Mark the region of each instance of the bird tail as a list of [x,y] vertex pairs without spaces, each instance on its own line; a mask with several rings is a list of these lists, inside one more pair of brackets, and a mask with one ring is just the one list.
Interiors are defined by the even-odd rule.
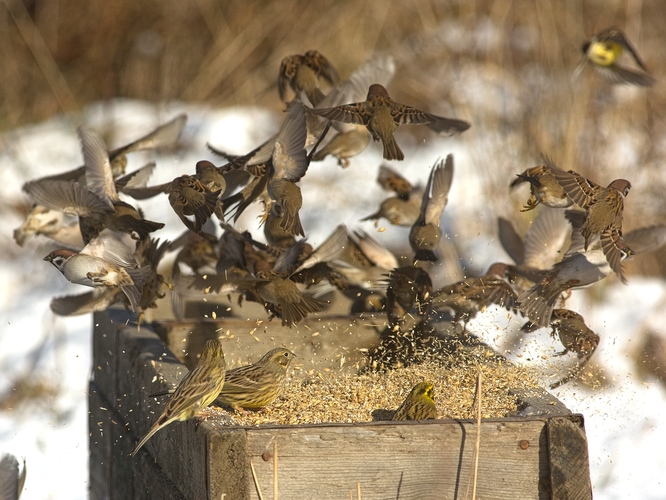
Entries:
[[562,291],[559,289],[552,290],[549,286],[550,281],[547,277],[530,289],[524,292],[518,297],[519,307],[520,311],[527,316],[534,326],[539,327],[547,327],[550,323],[553,310],[556,301]]
[[383,157],[388,160],[404,160],[404,155],[397,143],[394,137],[390,137],[382,140],[383,144]]
[[127,272],[130,276],[134,284],[121,287],[122,290],[129,300],[132,310],[136,311],[139,307],[144,285],[151,271],[151,266],[146,266],[136,269],[127,269]]

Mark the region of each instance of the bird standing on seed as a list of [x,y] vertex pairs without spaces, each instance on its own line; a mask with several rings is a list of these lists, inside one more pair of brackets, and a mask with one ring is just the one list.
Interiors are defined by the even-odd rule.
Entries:
[[375,83],[369,86],[366,101],[322,109],[313,109],[312,112],[325,118],[335,121],[365,125],[372,135],[375,141],[381,140],[383,144],[383,157],[388,160],[403,160],[404,156],[393,135],[400,124],[429,124],[439,132],[452,133],[459,133],[468,129],[470,124],[461,120],[439,117],[393,101],[386,90],[382,85]]
[[584,249],[588,250],[592,236],[600,235],[600,241],[603,252],[614,272],[626,283],[626,278],[623,273],[621,263],[623,253],[633,253],[622,239],[622,225],[624,201],[632,185],[626,179],[616,179],[605,188],[596,184],[573,171],[565,171],[557,170],[552,173],[571,200],[586,211],[586,219],[579,231],[585,239]]
[[150,266],[138,267],[133,255],[135,243],[128,235],[104,229],[98,237],[93,239],[78,253],[67,249],[52,250],[43,260],[50,262],[64,275],[67,280],[73,283],[91,287],[117,287],[127,296],[132,310],[136,311],[139,306],[143,286],[150,272]]
[[293,352],[285,348],[278,347],[269,351],[256,363],[232,369],[227,372],[225,384],[217,399],[218,403],[232,407],[236,410],[242,409],[259,409],[270,405],[276,398],[280,391],[290,364],[295,356]]
[[434,399],[434,388],[432,383],[428,382],[420,382],[413,387],[409,394],[397,410],[392,419],[394,421],[418,420],[437,419],[437,411]]
[[410,230],[409,238],[410,246],[415,253],[414,262],[421,261],[437,261],[434,251],[439,245],[442,234],[440,226],[440,220],[448,200],[448,195],[451,185],[454,171],[453,164],[453,155],[449,154],[445,160],[439,160],[433,167],[423,195],[419,217]]
[[[598,73],[610,83],[615,84],[631,84],[646,87],[652,86],[656,82],[655,78],[650,75],[644,63],[623,32],[618,27],[611,27],[601,31],[583,44],[582,49],[584,56],[574,75],[578,75],[586,63],[590,64]],[[618,60],[625,50],[629,53],[636,63],[643,71],[634,70],[617,64]]]
[[175,421],[185,421],[195,416],[217,398],[225,383],[225,377],[226,365],[222,345],[217,339],[207,341],[205,345],[197,366],[181,380],[160,416],[147,433],[139,442],[129,455],[134,456],[147,441],[158,431]]

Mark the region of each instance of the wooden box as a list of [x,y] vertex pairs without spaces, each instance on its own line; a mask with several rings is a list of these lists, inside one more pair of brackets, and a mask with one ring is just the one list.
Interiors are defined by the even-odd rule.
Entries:
[[[471,498],[471,482],[477,427],[473,421],[441,420],[422,422],[371,422],[354,424],[242,427],[229,425],[221,415],[196,424],[195,420],[175,423],[155,435],[133,459],[128,454],[164,408],[144,395],[176,384],[187,370],[149,327],[126,326],[128,317],[123,311],[112,310],[94,315],[93,371],[90,383],[90,482],[92,499],[189,499],[242,500],[259,498],[251,470],[252,463],[264,498],[273,498],[273,452],[278,449],[277,478],[280,498],[293,500],[306,499],[347,499],[360,486],[363,500],[382,499],[414,500]],[[481,499],[587,499],[592,498],[587,447],[582,416],[572,414],[562,404],[543,390],[519,395],[519,410],[514,417],[482,420],[476,495]],[[309,345],[315,360],[319,354],[323,364],[339,362],[334,350],[323,348],[319,334]],[[351,327],[350,342],[362,343],[362,335],[357,339]],[[262,335],[268,342],[277,342],[274,335]],[[171,331],[172,340],[178,346],[178,336]]]

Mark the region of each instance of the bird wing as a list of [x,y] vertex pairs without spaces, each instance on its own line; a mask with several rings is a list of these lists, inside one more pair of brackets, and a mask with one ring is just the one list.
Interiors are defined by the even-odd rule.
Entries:
[[302,102],[295,100],[289,104],[287,116],[284,121],[276,139],[272,152],[272,160],[275,171],[273,177],[278,178],[283,178],[296,183],[306,172],[308,165],[307,154],[305,150],[305,143],[307,135],[307,130],[305,118],[305,112]]
[[329,120],[364,125],[368,126],[371,116],[364,102],[359,102],[335,107],[317,109],[313,109],[312,112]]
[[561,186],[572,201],[582,208],[587,209],[596,202],[595,192],[601,187],[572,170],[566,171],[556,168],[551,168],[551,172],[557,181]]
[[96,132],[90,129],[83,127],[79,127],[78,132],[81,144],[84,160],[86,176],[86,182],[88,189],[94,193],[111,207],[113,207],[113,202],[119,200],[114,183],[108,152],[105,144],[100,135]]
[[379,169],[377,180],[378,184],[384,189],[388,191],[393,191],[402,198],[407,199],[412,189],[412,185],[408,180],[395,170],[388,166],[389,165],[382,164]]
[[78,183],[68,181],[56,180],[46,180],[42,181],[33,181],[25,184],[23,188],[33,200],[36,203],[51,209],[78,215],[86,216],[108,212],[112,210],[108,205],[86,187]]
[[425,223],[439,225],[439,221],[448,202],[448,194],[451,186],[454,170],[453,159],[453,155],[449,154],[445,160],[440,160],[434,165],[430,179],[423,200],[421,211],[425,218]]
[[145,149],[152,149],[173,144],[177,141],[187,121],[187,114],[180,114],[173,119],[157,128],[148,134],[126,145],[108,152],[111,160],[122,154]]
[[97,237],[92,239],[80,252],[82,254],[93,256],[118,265],[125,268],[132,268],[136,267],[136,262],[133,256],[136,243],[129,234],[118,232],[105,228],[100,233]]
[[565,218],[563,209],[549,208],[541,211],[534,220],[527,232],[525,236],[525,242],[524,265],[530,267],[538,269],[548,269],[561,257],[561,251],[569,229]]
[[124,188],[138,188],[145,187],[156,166],[156,162],[151,162],[130,173],[116,179],[115,180],[116,191],[122,192]]

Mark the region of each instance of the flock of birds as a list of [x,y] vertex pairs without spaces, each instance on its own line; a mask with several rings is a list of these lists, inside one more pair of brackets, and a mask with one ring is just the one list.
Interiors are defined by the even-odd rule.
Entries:
[[[402,160],[404,156],[393,134],[400,125],[424,125],[437,134],[459,134],[471,127],[467,121],[434,115],[392,100],[386,89],[396,68],[391,57],[377,56],[363,65],[341,84],[331,63],[316,50],[284,58],[279,71],[278,90],[287,110],[278,134],[245,155],[237,156],[209,148],[225,160],[221,167],[207,160],[197,162],[194,173],[184,174],[163,185],[147,185],[155,163],[126,174],[128,153],[174,145],[187,119],[183,114],[126,146],[110,151],[98,133],[84,126],[78,129],[84,165],[68,172],[32,180],[23,187],[35,206],[13,235],[20,246],[34,235],[44,235],[62,246],[44,257],[71,282],[93,288],[82,295],[54,298],[50,306],[56,314],[69,315],[101,310],[119,302],[142,317],[170,287],[174,298],[193,292],[230,294],[261,304],[269,315],[291,327],[328,304],[310,293],[312,287],[331,286],[352,299],[351,312],[385,312],[393,336],[421,329],[444,310],[463,323],[495,303],[527,318],[523,331],[549,327],[567,351],[576,354],[581,368],[599,344],[599,337],[587,327],[581,314],[556,306],[566,292],[598,282],[614,272],[625,282],[622,261],[632,255],[654,250],[666,242],[666,227],[654,226],[622,233],[623,202],[632,184],[620,178],[604,187],[572,170],[560,169],[545,155],[542,164],[519,173],[511,188],[529,185],[530,193],[524,211],[543,205],[523,241],[508,220],[499,220],[500,239],[515,263],[494,263],[484,276],[468,278],[435,291],[428,270],[437,261],[442,231],[440,223],[454,174],[454,156],[435,161],[424,189],[413,185],[391,166],[381,165],[377,181],[392,193],[367,220],[387,219],[392,224],[409,227],[409,242],[413,252],[412,264],[400,266],[396,256],[368,233],[339,226],[315,249],[307,242],[299,214],[303,201],[299,182],[312,163],[333,155],[343,168],[373,140],[381,141],[385,160]],[[293,354],[288,349],[275,348],[253,365],[227,371],[220,342],[208,341],[197,367],[179,383],[157,421],[131,454],[135,454],[156,431],[174,421],[192,418],[215,400],[236,409],[262,408],[276,398]],[[620,29],[612,28],[601,32],[584,44],[582,66],[590,64],[611,82],[648,86],[655,82]],[[164,194],[185,227],[183,235],[171,242],[150,237],[165,224],[145,219],[140,208],[124,200],[141,200]],[[436,418],[432,383],[418,383],[395,414],[395,420]],[[255,202],[263,203],[264,244],[234,225],[245,209]],[[166,253],[177,252],[171,276],[166,278],[157,269]],[[617,64],[624,48],[641,69],[633,69]]]

